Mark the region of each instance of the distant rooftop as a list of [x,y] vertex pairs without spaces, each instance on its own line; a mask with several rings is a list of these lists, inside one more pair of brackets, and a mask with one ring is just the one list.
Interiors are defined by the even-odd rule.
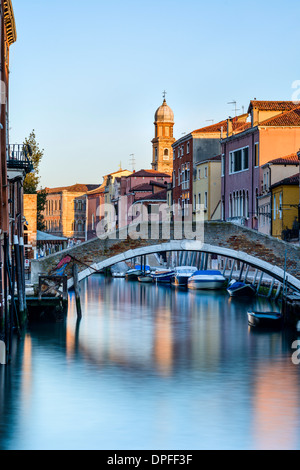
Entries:
[[70,186],[61,187],[53,188],[46,188],[46,192],[49,194],[54,193],[59,193],[65,191],[69,192],[73,192],[86,193],[99,187],[99,185],[81,184],[77,184]]

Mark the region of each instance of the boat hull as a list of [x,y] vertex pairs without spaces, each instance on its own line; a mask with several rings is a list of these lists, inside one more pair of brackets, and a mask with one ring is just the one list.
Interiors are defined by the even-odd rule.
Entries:
[[247,297],[255,296],[257,292],[256,288],[254,286],[241,283],[236,283],[227,289],[227,290],[231,297]]
[[152,277],[150,276],[139,276],[138,279],[139,282],[142,283],[152,283],[153,281]]
[[277,329],[281,329],[283,326],[283,317],[281,314],[277,313],[272,313],[248,312],[248,322],[250,326],[254,328]]
[[192,290],[220,290],[224,288],[224,280],[196,280],[191,280],[191,278],[188,282],[188,288]]

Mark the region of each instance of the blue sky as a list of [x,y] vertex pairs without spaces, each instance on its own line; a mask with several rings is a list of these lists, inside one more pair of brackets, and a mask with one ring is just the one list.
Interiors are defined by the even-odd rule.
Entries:
[[205,2],[198,0],[107,1],[97,0],[53,0],[49,2],[38,0],[13,0],[18,36],[18,42],[11,47],[10,104],[11,143],[20,143],[34,128],[41,147],[46,151],[41,167],[41,185],[50,187],[80,183],[101,184],[103,175],[117,170],[122,161],[122,168],[130,168],[130,154],[135,154],[137,168],[151,168],[154,113],[162,102],[162,91],[167,90],[167,101],[175,113],[175,137],[180,138],[183,134],[209,124],[208,120],[219,121],[233,114],[233,107],[227,103],[236,99],[239,109],[247,109],[250,99],[275,100],[291,100],[293,91],[292,84],[300,78],[299,45],[297,19],[300,15],[299,0],[241,2],[236,0]]

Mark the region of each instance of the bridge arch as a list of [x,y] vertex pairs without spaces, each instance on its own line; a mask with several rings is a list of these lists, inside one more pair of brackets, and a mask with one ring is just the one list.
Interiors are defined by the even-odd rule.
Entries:
[[[244,252],[218,246],[208,244],[195,240],[172,240],[168,242],[155,245],[145,246],[129,250],[106,259],[98,263],[94,263],[91,267],[83,270],[79,275],[79,281],[83,280],[98,271],[111,267],[121,262],[125,262],[138,257],[168,252],[196,252],[219,256],[241,262],[248,266],[253,268],[269,276],[279,283],[279,286],[284,284],[295,292],[300,292],[300,280],[286,272],[281,268]],[[73,279],[68,279],[68,286],[70,289],[73,285]]]

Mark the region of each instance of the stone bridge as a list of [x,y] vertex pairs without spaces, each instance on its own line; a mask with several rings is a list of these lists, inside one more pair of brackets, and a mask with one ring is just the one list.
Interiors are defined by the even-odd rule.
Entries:
[[[105,268],[110,267],[122,261],[126,261],[141,256],[155,253],[172,252],[187,252],[201,254],[212,254],[225,258],[225,271],[228,259],[241,262],[243,267],[254,268],[256,280],[258,273],[270,275],[274,280],[273,285],[277,282],[279,293],[284,282],[295,291],[300,292],[300,247],[273,238],[234,224],[222,222],[205,222],[204,227],[203,241],[186,239],[178,240],[174,239],[174,225],[171,229],[169,239],[163,237],[164,229],[160,223],[157,238],[139,239],[125,238],[124,231],[100,237],[42,259],[32,261],[32,281],[34,285],[38,285],[38,278],[40,274],[49,275],[64,257],[70,256],[73,262],[77,262],[79,269],[79,276],[81,280]],[[69,288],[73,286],[72,271],[72,262],[65,271],[69,279],[68,284]]]

